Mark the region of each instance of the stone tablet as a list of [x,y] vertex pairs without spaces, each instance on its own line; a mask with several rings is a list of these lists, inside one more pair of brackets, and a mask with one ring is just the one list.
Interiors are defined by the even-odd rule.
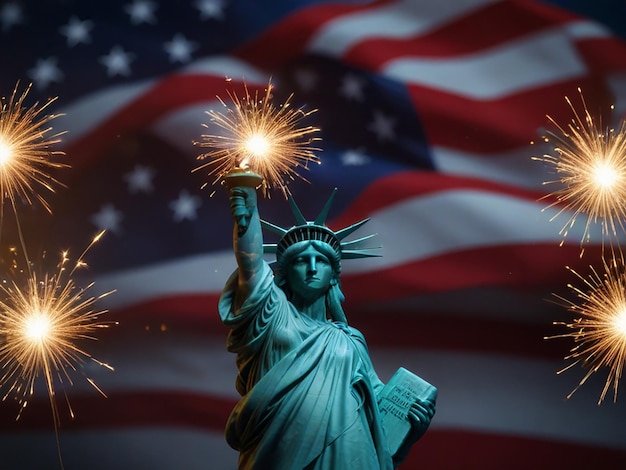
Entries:
[[399,368],[382,390],[378,397],[379,406],[383,427],[385,431],[390,452],[393,456],[402,444],[410,430],[411,426],[408,417],[408,411],[413,403],[417,400],[436,402],[437,394],[437,388],[405,368]]

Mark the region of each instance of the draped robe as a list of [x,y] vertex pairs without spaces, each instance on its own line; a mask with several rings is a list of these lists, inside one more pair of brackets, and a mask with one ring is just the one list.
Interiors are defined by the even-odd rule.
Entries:
[[238,309],[234,303],[237,287],[237,272],[228,280],[219,303],[219,311],[223,323],[229,327],[228,350],[237,354],[236,362],[239,371],[236,386],[242,397],[230,414],[225,433],[228,444],[240,452],[239,470],[256,469],[292,470],[297,469],[393,469],[392,457],[387,446],[375,394],[383,385],[375,372],[362,334],[343,323],[317,320],[298,312],[275,283],[270,267],[264,262],[258,284]]

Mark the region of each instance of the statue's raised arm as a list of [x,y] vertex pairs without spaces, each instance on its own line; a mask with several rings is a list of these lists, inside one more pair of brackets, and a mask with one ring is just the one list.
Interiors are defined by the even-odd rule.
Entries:
[[[241,186],[237,186],[229,188],[229,200],[231,213],[234,219],[233,248],[238,267],[239,288],[237,292],[238,296],[245,297],[251,292],[257,279],[263,263],[263,240],[257,204],[257,193],[255,187]],[[241,304],[242,298],[237,298],[237,304]]]

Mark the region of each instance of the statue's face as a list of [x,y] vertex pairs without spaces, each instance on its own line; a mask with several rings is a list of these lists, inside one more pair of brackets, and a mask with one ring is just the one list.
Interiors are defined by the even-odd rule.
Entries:
[[306,248],[294,257],[289,265],[287,275],[287,281],[293,293],[305,300],[313,300],[321,295],[324,295],[329,288],[334,275],[334,272],[330,261],[327,256],[315,249],[312,245],[308,245]]

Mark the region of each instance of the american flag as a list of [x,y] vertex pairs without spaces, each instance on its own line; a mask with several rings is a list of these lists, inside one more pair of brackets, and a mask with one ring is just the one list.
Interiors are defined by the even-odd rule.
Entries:
[[[551,322],[570,318],[563,308],[549,301],[554,293],[568,295],[566,284],[575,280],[564,266],[582,270],[599,260],[598,236],[579,258],[582,227],[576,226],[561,248],[560,225],[541,198],[553,173],[530,157],[550,150],[539,141],[550,116],[564,124],[572,118],[565,96],[576,102],[580,86],[591,111],[617,122],[626,111],[626,44],[623,38],[626,7],[617,1],[544,2],[520,0],[271,0],[134,0],[91,2],[76,0],[0,2],[0,93],[9,95],[17,82],[33,84],[32,101],[56,96],[54,130],[68,130],[61,145],[72,168],[57,175],[67,186],[49,197],[53,215],[38,207],[19,207],[21,227],[32,254],[67,249],[78,253],[100,228],[109,231],[88,255],[89,269],[80,274],[100,291],[117,290],[99,304],[118,325],[84,347],[115,367],[115,373],[88,362],[66,390],[77,417],[70,419],[61,400],[60,452],[66,469],[235,469],[238,456],[222,438],[227,416],[236,401],[234,356],[225,350],[226,330],[217,317],[217,298],[235,263],[230,247],[233,226],[224,190],[201,189],[207,173],[192,173],[207,109],[222,110],[218,96],[264,89],[271,78],[277,103],[293,93],[295,105],[317,110],[307,119],[322,129],[321,162],[289,187],[306,217],[314,218],[334,186],[339,188],[329,222],[335,229],[371,216],[367,229],[378,234],[382,258],[345,262],[342,282],[348,319],[366,336],[377,372],[384,382],[402,365],[439,387],[438,409],[428,433],[413,448],[403,469],[623,468],[626,461],[625,398],[596,405],[605,377],[601,370],[569,400],[564,399],[585,373],[579,367],[557,376],[572,343],[542,338],[559,332]],[[43,393],[31,401],[18,422],[12,402],[0,402],[0,469],[60,468],[49,403]],[[277,193],[260,204],[261,217],[284,227],[293,223],[286,201]],[[91,376],[109,397],[103,399],[80,375]],[[3,243],[12,238],[10,223],[4,226]]]

